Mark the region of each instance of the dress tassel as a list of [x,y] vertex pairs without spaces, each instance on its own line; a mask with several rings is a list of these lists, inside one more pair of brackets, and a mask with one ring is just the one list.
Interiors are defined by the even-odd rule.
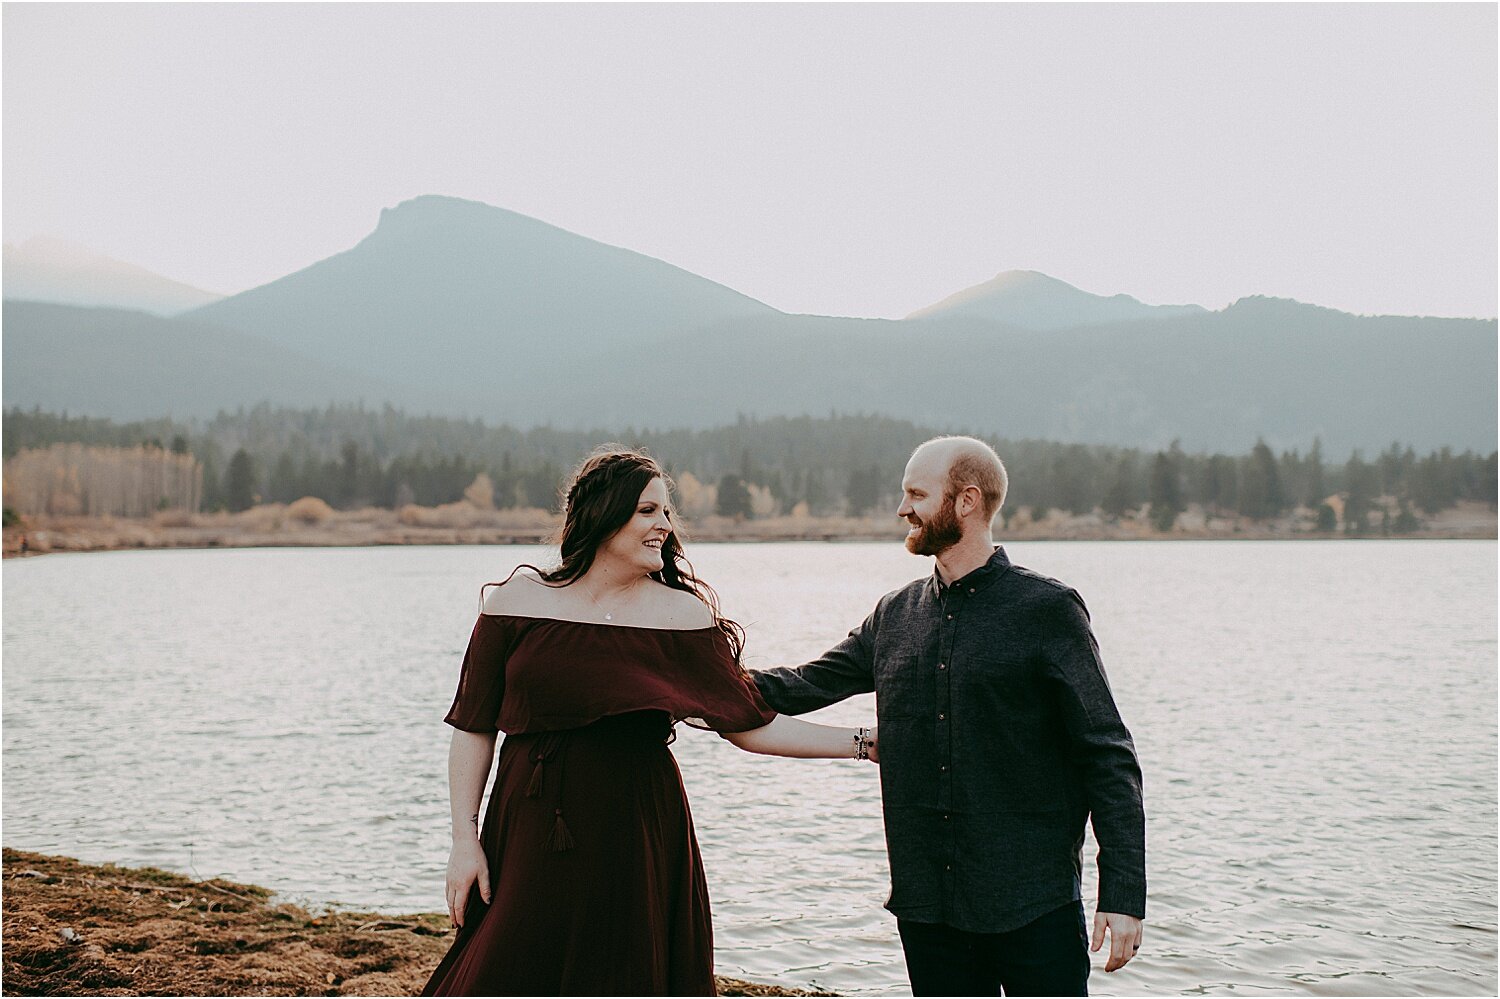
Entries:
[[563,852],[571,849],[574,845],[573,839],[564,821],[561,808],[555,810],[555,820],[548,843],[553,852]]
[[526,790],[526,796],[532,798],[540,797],[542,788],[543,768],[543,760],[539,757],[536,762]]

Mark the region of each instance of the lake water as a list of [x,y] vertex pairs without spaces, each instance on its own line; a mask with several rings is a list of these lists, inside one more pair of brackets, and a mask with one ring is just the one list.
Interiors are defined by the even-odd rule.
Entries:
[[[1088,601],[1117,699],[1135,737],[1145,773],[1150,893],[1145,949],[1123,972],[1093,975],[1095,994],[1496,994],[1496,544],[1491,542],[1311,542],[1033,543],[1006,546],[1013,560],[1075,585]],[[449,547],[138,552],[51,556],[4,563],[3,834],[7,846],[259,883],[300,902],[399,911],[439,910],[448,847],[445,712],[484,581],[502,578],[516,561],[546,558],[543,549]],[[907,988],[893,919],[880,908],[888,887],[875,767],[840,761],[781,761],[748,756],[710,734],[680,728],[676,744],[712,888],[720,973],[857,994],[900,994]],[[833,644],[888,590],[930,570],[896,545],[696,545],[689,554],[749,632],[749,666],[804,661]],[[868,723],[874,703],[864,696],[820,713],[831,723]],[[1085,899],[1095,890],[1087,844]]]

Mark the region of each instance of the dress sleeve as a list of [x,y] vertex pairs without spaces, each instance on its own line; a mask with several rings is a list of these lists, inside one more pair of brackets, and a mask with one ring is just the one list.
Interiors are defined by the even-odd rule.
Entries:
[[498,732],[498,723],[505,684],[505,666],[515,635],[514,623],[495,616],[480,615],[475,625],[461,666],[459,682],[453,703],[444,720],[449,725],[465,731],[491,733]]
[[770,723],[777,714],[765,702],[753,681],[733,658],[727,639],[715,629],[705,653],[694,658],[691,680],[680,685],[681,703],[675,716],[691,726],[713,730],[722,734],[749,731]]

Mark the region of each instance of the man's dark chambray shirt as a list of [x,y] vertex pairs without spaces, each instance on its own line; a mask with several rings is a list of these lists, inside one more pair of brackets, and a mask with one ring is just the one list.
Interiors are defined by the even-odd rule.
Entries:
[[1099,657],[1084,604],[1074,589],[1014,565],[998,546],[987,564],[943,588],[936,574],[889,593],[846,639],[814,662],[754,673],[766,702],[781,713],[801,714],[872,689],[876,694],[883,807],[893,891],[885,907],[900,918],[984,933],[1007,932],[1079,898],[1084,822],[1091,817],[1099,850],[1099,911],[1144,917],[1146,891],[1141,773],[1130,734],[1119,715]]

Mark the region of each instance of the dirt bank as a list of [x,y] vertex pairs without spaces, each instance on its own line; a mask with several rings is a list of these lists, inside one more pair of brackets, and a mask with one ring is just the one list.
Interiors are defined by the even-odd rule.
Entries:
[[[260,506],[236,514],[164,512],[149,518],[133,518],[29,515],[4,530],[4,555],[139,549],[405,545],[547,544],[558,527],[558,518],[542,510],[482,510],[460,503],[434,508],[408,506],[396,511],[373,508],[353,511],[299,510],[297,504]],[[1022,509],[995,525],[998,541],[1106,540],[1321,539],[1346,537],[1345,531],[1318,532],[1312,512],[1304,509],[1271,521],[1255,521],[1239,516],[1210,516],[1196,506],[1183,514],[1170,532],[1157,532],[1143,514],[1111,519],[1096,514],[1070,515],[1054,510],[1036,522]],[[689,542],[880,541],[901,542],[907,526],[888,512],[859,518],[782,516],[743,520],[707,515],[685,524]],[[1496,538],[1497,513],[1486,504],[1464,503],[1425,520],[1408,538]],[[1363,537],[1390,536],[1377,515]]]
[[[71,859],[5,849],[3,855],[3,992],[9,995],[416,995],[450,943],[450,930],[444,914],[389,916],[341,911],[318,916],[292,905],[271,903],[268,889],[216,879],[200,882],[157,869],[83,865]],[[720,978],[721,996],[826,995]]]

